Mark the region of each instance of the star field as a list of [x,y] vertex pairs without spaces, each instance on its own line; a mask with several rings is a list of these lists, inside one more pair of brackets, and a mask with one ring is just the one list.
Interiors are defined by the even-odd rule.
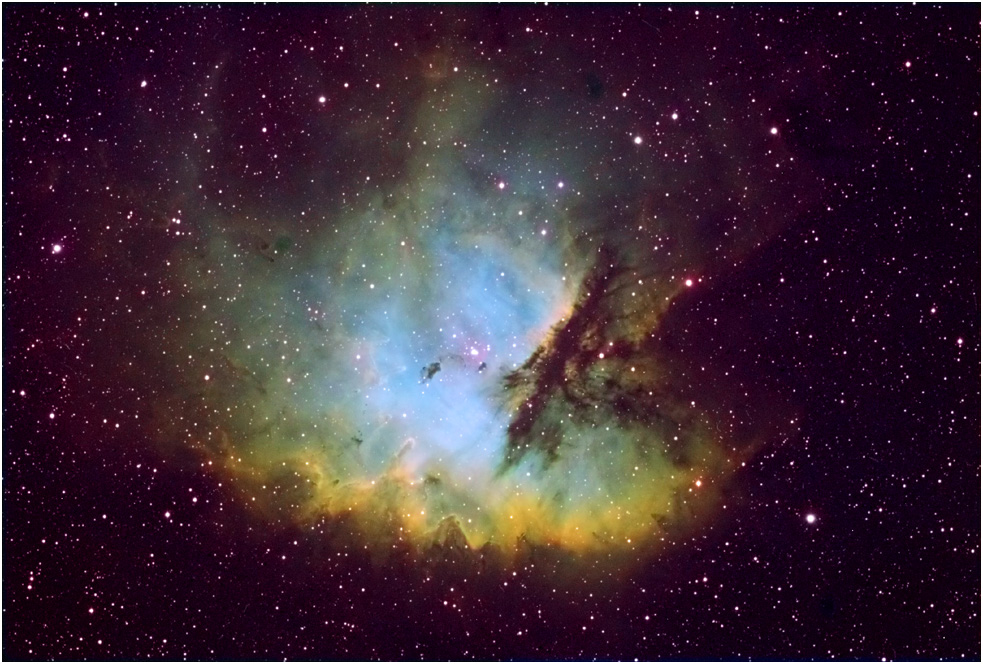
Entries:
[[980,15],[978,6],[283,6],[8,6],[3,10],[4,188],[3,504],[4,656],[11,659],[550,659],[980,659],[980,315]]

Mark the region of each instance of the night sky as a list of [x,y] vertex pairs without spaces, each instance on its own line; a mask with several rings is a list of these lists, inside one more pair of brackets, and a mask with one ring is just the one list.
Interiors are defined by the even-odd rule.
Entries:
[[795,6],[16,6],[5,4],[3,14],[3,649],[4,659],[980,659],[980,5]]

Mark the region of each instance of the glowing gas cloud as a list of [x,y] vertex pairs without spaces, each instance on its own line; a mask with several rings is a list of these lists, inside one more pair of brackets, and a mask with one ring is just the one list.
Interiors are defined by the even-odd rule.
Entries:
[[[711,118],[651,121],[647,132],[580,116],[580,89],[546,95],[547,82],[507,84],[502,73],[426,55],[396,76],[404,84],[390,111],[394,119],[389,137],[361,135],[357,123],[343,133],[326,114],[304,160],[286,166],[285,192],[257,192],[240,206],[202,199],[181,209],[181,234],[167,257],[173,293],[146,312],[133,342],[154,369],[154,437],[165,447],[184,449],[231,481],[262,518],[298,524],[343,521],[383,558],[395,546],[496,550],[507,558],[522,544],[580,553],[650,549],[667,533],[710,513],[728,479],[759,446],[783,435],[793,417],[772,395],[697,369],[663,337],[665,321],[693,304],[706,284],[721,278],[771,237],[802,201],[802,175],[793,168],[764,173],[762,153],[787,162],[786,148],[753,118],[715,129]],[[236,128],[217,123],[195,145],[190,191],[205,177],[212,158],[201,140],[221,141]],[[248,191],[248,181],[228,164],[216,162],[225,188]],[[208,79],[218,98],[238,73],[225,63]],[[715,112],[727,113],[739,102],[721,91]],[[347,166],[329,173],[318,166],[322,158]],[[383,113],[366,101],[364,114]]]

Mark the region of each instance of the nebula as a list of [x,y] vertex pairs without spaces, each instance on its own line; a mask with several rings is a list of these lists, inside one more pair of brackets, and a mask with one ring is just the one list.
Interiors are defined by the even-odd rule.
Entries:
[[[667,532],[694,527],[714,511],[734,474],[756,449],[787,437],[796,426],[793,406],[714,367],[712,350],[690,358],[674,347],[667,320],[680,319],[709,283],[726,278],[798,212],[815,186],[784,145],[755,121],[730,120],[726,130],[666,113],[629,132],[619,123],[584,123],[579,109],[604,91],[595,73],[560,86],[544,80],[511,82],[470,57],[423,54],[383,82],[394,87],[386,136],[369,136],[357,121],[342,130],[328,113],[315,123],[302,148],[284,148],[290,163],[263,164],[245,145],[232,151],[246,120],[217,112],[246,75],[225,61],[201,82],[220,106],[208,124],[191,135],[180,194],[163,203],[164,213],[143,207],[155,233],[171,237],[161,279],[171,287],[122,334],[152,379],[150,434],[161,450],[187,455],[229,480],[260,519],[300,525],[343,520],[383,560],[397,545],[419,550],[451,540],[470,553],[493,547],[506,560],[528,546],[586,555],[655,551]],[[273,169],[282,185],[250,188],[252,170]],[[714,113],[737,113],[738,98],[720,89]],[[367,96],[358,116],[386,125]],[[236,204],[222,202],[229,190],[237,192]],[[768,159],[788,166],[769,172]],[[208,184],[211,196],[194,194]]]

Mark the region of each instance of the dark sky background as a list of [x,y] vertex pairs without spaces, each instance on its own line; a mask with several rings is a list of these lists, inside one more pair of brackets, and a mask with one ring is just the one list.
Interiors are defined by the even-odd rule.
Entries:
[[937,6],[409,6],[3,6],[3,655],[5,659],[980,659],[980,5]]

